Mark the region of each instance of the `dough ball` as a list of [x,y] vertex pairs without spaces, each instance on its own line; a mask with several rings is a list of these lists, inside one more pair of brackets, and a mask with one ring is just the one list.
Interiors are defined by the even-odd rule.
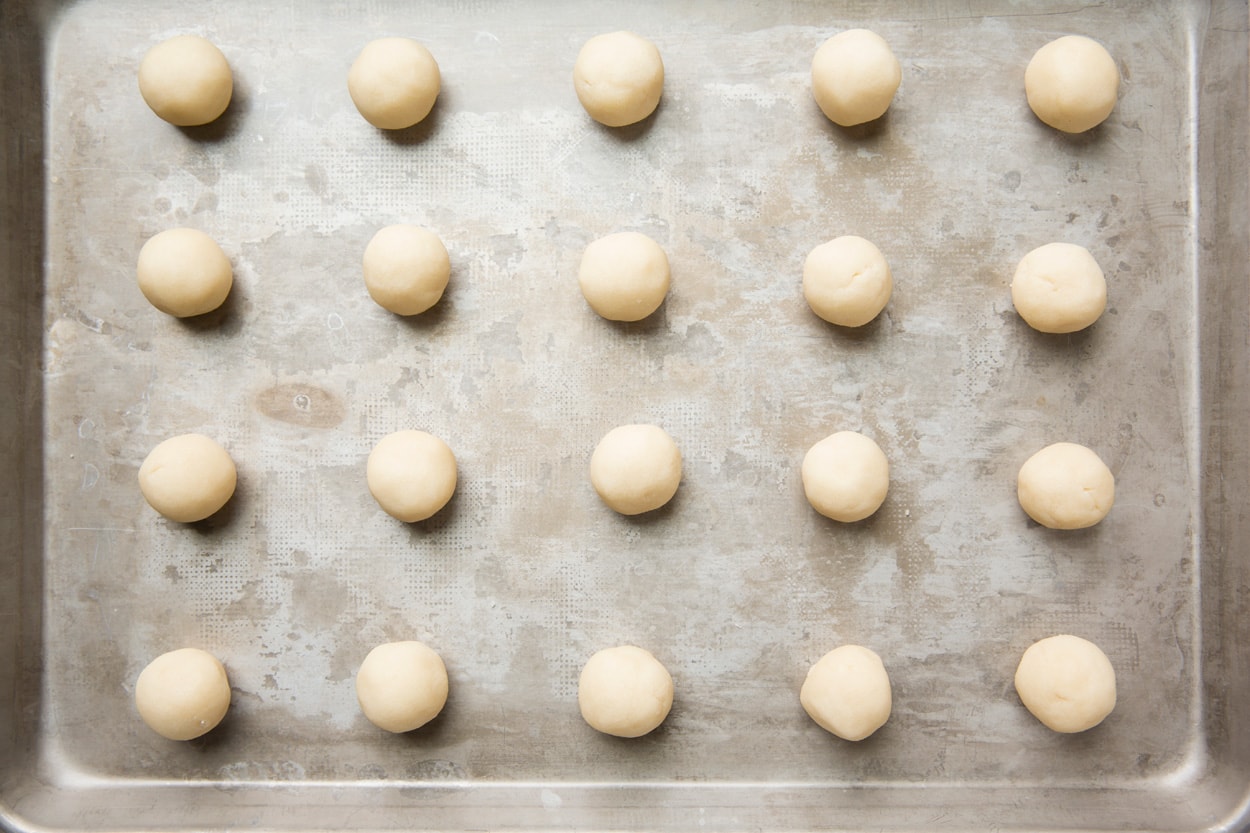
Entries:
[[1014,678],[1016,690],[1025,707],[1048,728],[1061,733],[1082,732],[1095,726],[1108,716],[1116,704],[1116,685],[1114,669],[1105,654],[1094,643],[1072,635],[1056,635],[1036,642],[1026,650],[1021,659]]
[[583,107],[592,118],[606,126],[617,127],[636,123],[646,118],[656,109],[663,90],[664,68],[659,51],[653,43],[631,32],[620,31],[593,37],[584,44],[578,55],[574,68],[574,81],[576,93]]
[[889,107],[901,81],[901,67],[886,41],[874,32],[864,29],[851,29],[833,36],[819,47],[812,62],[812,89],[816,102],[827,118],[841,126],[847,127],[875,120],[883,115]]
[[448,283],[450,274],[450,259],[444,244],[435,233],[414,225],[391,225],[378,231],[367,246],[363,258],[363,270],[366,286],[372,299],[385,309],[400,315],[413,315],[426,311],[439,301]]
[[445,665],[437,652],[417,640],[380,644],[370,651],[361,665],[356,677],[357,698],[364,715],[379,728],[395,733],[409,732],[424,725],[441,713],[448,697],[449,683]]
[[1101,44],[1084,36],[1064,36],[1040,48],[1029,62],[1025,74],[1026,95],[1031,108],[1040,120],[1052,127],[1068,133],[1084,132],[1103,122],[1110,114],[1116,103],[1120,77],[1114,60]]
[[1115,496],[1115,483],[1112,473],[1095,452],[1083,446],[1067,442],[1059,442],[1040,450],[1025,462],[1018,474],[1018,496],[1021,506],[1030,517],[1043,526],[1054,529],[1079,529],[1092,526],[1102,520],[1112,508]]
[[616,427],[601,439],[591,457],[590,474],[593,487],[607,506],[624,515],[635,515],[656,509],[666,504],[676,492],[682,476],[682,457],[673,439],[661,428],[655,425],[634,424]]
[[666,668],[650,652],[635,646],[625,645],[597,651],[586,663],[579,678],[578,701],[582,716],[589,725],[600,732],[619,737],[632,738],[647,734],[659,726],[670,712],[674,695],[673,680]]
[[879,656],[870,649],[856,645],[844,645],[827,653],[811,667],[800,691],[800,702],[810,717],[821,727],[845,740],[858,741],[870,736],[886,722],[892,710],[892,692],[889,677]]
[[817,315],[829,323],[846,327],[857,327],[868,323],[880,313],[890,299],[893,286],[891,271],[882,252],[871,241],[855,236],[842,236],[818,246],[809,253],[803,271],[803,292],[808,304]]
[[1102,314],[1106,306],[1107,290],[1103,273],[1092,255],[1084,247],[1066,243],[1049,243],[1030,252],[1019,262],[1011,286],[1012,300],[1017,311],[1030,326],[1041,332],[1058,334],[1076,332],[1093,324]]
[[828,436],[811,447],[802,462],[801,475],[807,499],[820,514],[839,522],[852,522],[864,519],[876,512],[885,499],[889,484],[889,468],[886,456],[873,440],[857,432],[843,431]]
[[427,519],[444,507],[454,493],[457,482],[456,460],[450,448],[441,440],[424,431],[407,430],[389,434],[377,444],[368,457],[366,474],[369,491],[388,514],[404,522],[413,522]]
[[188,740],[201,736],[216,727],[224,717],[230,705],[231,692],[225,668],[217,658],[201,649],[184,648],[160,655],[144,668],[135,684],[135,700],[137,709],[144,722],[157,733],[170,740]]
[[425,119],[432,109],[441,89],[441,74],[437,63],[427,48],[415,40],[401,37],[389,37],[372,41],[365,46],[350,69],[348,77],[349,93],[359,112],[370,124],[381,129],[396,130],[410,127]]
[[140,64],[138,82],[142,97],[155,114],[175,126],[198,126],[214,121],[226,110],[232,97],[233,75],[227,60],[216,46],[204,38],[192,35],[181,35],[162,42],[149,50]]
[[148,503],[163,516],[176,522],[189,523],[205,519],[220,510],[233,495],[237,482],[237,470],[228,452],[212,439],[202,434],[193,433],[171,437],[157,445],[147,456],[139,469],[138,478],[141,491]]
[[180,318],[201,315],[219,308],[230,292],[233,280],[231,263],[217,243],[205,233],[192,228],[175,228],[158,233],[148,240],[141,249],[136,270],[139,288],[150,303],[161,311]]
[[638,321],[652,314],[664,301],[670,285],[670,267],[665,252],[655,241],[643,234],[635,232],[620,232],[593,241],[585,250],[580,264],[578,276],[582,293],[593,310],[606,319],[618,321]]

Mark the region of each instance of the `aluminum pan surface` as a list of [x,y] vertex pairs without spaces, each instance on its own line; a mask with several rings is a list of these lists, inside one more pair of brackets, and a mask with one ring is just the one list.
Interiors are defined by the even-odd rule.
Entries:
[[[83,2],[62,13],[49,44],[45,761],[54,778],[100,786],[165,782],[544,784],[543,807],[554,812],[586,783],[834,785],[980,784],[1028,788],[1137,787],[1185,770],[1200,739],[1196,644],[1197,381],[1190,19],[1170,6],[1024,9],[968,15],[803,4],[638,4],[623,17],[600,4],[218,5],[193,22],[174,4]],[[1014,700],[1010,673],[1029,642],[1061,630],[1093,638],[1117,666],[1121,702],[1104,727],[1076,738],[1048,734]],[[1099,37],[1118,59],[1126,82],[1110,122],[1088,137],[1062,137],[1033,120],[1020,92],[1022,67],[1038,44],[1074,30]],[[678,702],[663,729],[630,745],[596,735],[576,717],[576,673],[591,651],[623,641],[650,647],[675,675]],[[567,80],[578,45],[591,33],[624,26],[652,36],[666,58],[665,98],[656,117],[640,127],[609,132],[584,117]],[[227,723],[199,743],[167,744],[134,718],[132,680],[150,656],[187,643],[211,649],[227,663],[236,695]],[[885,35],[903,62],[904,84],[888,117],[873,127],[840,131],[821,119],[806,88],[809,54],[825,35],[861,23]],[[238,99],[221,125],[182,132],[154,120],[135,91],[133,70],[149,45],[182,30],[209,35],[233,63]],[[1111,305],[1099,325],[1069,338],[1035,335],[1012,312],[1006,285],[1021,254],[1057,238],[1086,244],[1107,271]],[[361,43],[392,32],[414,34],[431,46],[444,71],[444,91],[429,123],[394,136],[375,132],[354,112],[342,78]],[[187,224],[216,236],[235,263],[236,287],[224,312],[188,324],[155,314],[133,286],[133,258],[148,235]],[[373,643],[420,637],[444,654],[453,694],[439,721],[411,737],[382,737],[357,712],[351,674]],[[1097,529],[1064,535],[1029,525],[1014,500],[1014,471],[1033,450],[1063,438],[1095,447],[1118,476],[1117,508]],[[188,430],[216,435],[240,464],[240,491],[223,516],[189,529],[159,521],[137,494],[136,467],[156,441]],[[600,505],[585,479],[590,450],[611,426],[653,420],[672,432],[685,454],[685,482],[671,507],[638,520],[618,517]],[[851,748],[814,729],[796,702],[807,665],[842,641],[868,644],[884,657],[895,687],[895,714],[875,738]],[[621,228],[648,232],[669,252],[674,290],[654,320],[621,327],[590,315],[576,289],[576,260],[590,239]],[[363,457],[383,434],[420,426],[447,439],[461,462],[460,493],[434,521],[406,527],[381,514],[363,486]],[[810,315],[797,288],[803,258],[811,246],[844,232],[873,238],[891,261],[897,290],[883,318],[859,332],[833,329]],[[452,287],[435,312],[407,322],[387,315],[363,293],[358,258],[373,229],[397,221],[436,228],[453,254]],[[815,517],[803,500],[797,465],[811,442],[845,427],[873,435],[892,460],[891,497],[872,521],[845,527]]]

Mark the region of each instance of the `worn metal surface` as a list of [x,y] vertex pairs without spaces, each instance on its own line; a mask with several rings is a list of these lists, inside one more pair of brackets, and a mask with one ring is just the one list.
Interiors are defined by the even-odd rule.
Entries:
[[[1244,223],[1210,236],[1245,195],[1197,157],[1200,95],[1219,100],[1221,117],[1244,127],[1244,93],[1211,91],[1202,79],[1245,80],[1245,9],[1201,4],[803,3],[318,3],[72,2],[42,15],[46,123],[45,335],[23,334],[16,356],[42,365],[44,532],[39,600],[38,662],[14,665],[19,690],[39,687],[1,780],[12,827],[572,828],[1061,827],[1175,829],[1229,818],[1247,782],[1244,702],[1213,707],[1202,668],[1221,668],[1218,689],[1245,690],[1244,645],[1201,624],[1245,609],[1245,598],[1204,588],[1203,559],[1236,573],[1244,497],[1204,519],[1213,481],[1245,483],[1208,454],[1212,442],[1244,447],[1243,401],[1202,374],[1245,355],[1242,288],[1219,288],[1244,250]],[[1017,702],[1010,678],[1025,646],[1057,631],[1081,634],[1103,647],[1119,674],[1120,704],[1103,726],[1076,737],[1048,733]],[[1022,95],[1023,68],[1038,45],[1067,32],[1094,35],[1115,55],[1125,80],[1111,120],[1089,135],[1066,138],[1034,120]],[[677,702],[663,729],[630,744],[594,734],[576,713],[576,673],[593,650],[625,641],[648,647],[674,674]],[[591,122],[577,104],[569,76],[579,44],[592,34],[624,26],[654,38],[667,62],[664,101],[648,123],[612,132]],[[1033,333],[1013,312],[1007,287],[1019,256],[1054,239],[1087,245],[1108,275],[1110,308],[1090,331],[1060,338]],[[824,36],[864,24],[888,38],[904,66],[901,93],[880,124],[841,131],[822,118],[808,92],[809,57]],[[235,693],[226,723],[199,742],[171,744],[146,729],[132,709],[133,679],[153,655],[192,644],[225,661]],[[444,91],[428,123],[394,135],[373,130],[352,108],[344,76],[360,45],[382,34],[411,34],[429,45],[444,71]],[[136,92],[135,69],[151,44],[186,30],[210,37],[233,64],[237,98],[220,124],[180,131],[153,117]],[[355,705],[352,674],[374,643],[418,637],[442,652],[452,679],[447,711],[427,729],[399,738],[374,730]],[[1014,500],[1014,472],[1035,449],[1062,439],[1091,445],[1117,475],[1117,506],[1096,529],[1062,534],[1031,525]],[[236,286],[223,311],[183,323],[154,311],[136,289],[133,263],[145,238],[179,224],[208,231],[234,261]],[[606,510],[587,483],[588,456],[602,433],[630,420],[661,423],[682,447],[686,477],[671,507],[633,520]],[[809,664],[843,641],[867,644],[883,656],[895,688],[894,716],[874,738],[853,746],[823,733],[801,712],[796,693]],[[239,492],[221,516],[191,527],[165,522],[142,502],[135,472],[157,441],[191,430],[217,437],[240,466]],[[576,263],[589,240],[623,228],[648,232],[668,251],[673,291],[652,320],[622,327],[593,316],[576,290]],[[364,457],[383,434],[412,426],[439,434],[458,454],[460,491],[436,519],[409,527],[384,515],[364,488]],[[897,289],[883,317],[859,332],[831,328],[809,312],[799,290],[802,259],[814,245],[846,232],[873,239],[891,262]],[[847,527],[819,518],[803,500],[798,464],[812,442],[847,427],[872,435],[892,460],[891,496],[872,520]],[[374,229],[411,221],[438,231],[453,256],[451,288],[432,313],[403,321],[368,299],[358,264]]]

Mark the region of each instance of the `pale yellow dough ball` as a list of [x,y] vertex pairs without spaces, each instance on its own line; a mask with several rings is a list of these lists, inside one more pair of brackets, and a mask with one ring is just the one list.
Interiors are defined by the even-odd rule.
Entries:
[[438,64],[428,49],[418,41],[402,37],[388,37],[372,41],[364,47],[349,71],[348,80],[349,93],[359,112],[369,123],[381,129],[394,130],[407,128],[424,120],[432,109],[441,89],[441,74]]
[[457,482],[457,464],[451,449],[440,439],[424,431],[406,430],[393,433],[385,437],[374,447],[367,460],[366,477],[369,490],[382,509],[398,520],[412,522],[428,519],[445,506],[453,495]]
[[1043,448],[1028,459],[1018,472],[1018,499],[1023,509],[1033,520],[1048,528],[1070,530],[1090,527],[1101,521],[1109,512],[1115,501],[1115,480],[1110,470],[1094,451],[1079,444],[1060,442]]
[[670,712],[674,696],[674,687],[672,677],[662,663],[646,650],[635,646],[625,645],[602,650],[594,654],[585,665],[579,678],[578,701],[581,713],[586,722],[596,730],[616,737],[635,738],[651,732],[661,724]]
[[395,734],[416,730],[435,718],[446,704],[449,690],[449,681],[444,662],[437,652],[419,641],[401,641],[378,645],[368,653],[356,676],[356,691],[359,705],[366,718],[379,728]]
[[844,645],[829,652],[811,667],[800,691],[800,701],[807,714],[821,727],[841,738],[851,741],[863,740],[879,729],[889,718],[892,708],[892,691],[888,674],[879,656],[870,649],[856,645]]
[[1052,127],[1068,133],[1080,133],[1091,129],[1104,121],[1111,113],[1116,103],[1120,78],[1114,59],[1102,45],[1088,37],[1072,35],[1056,39],[1040,48],[1029,62],[1025,74],[1026,95],[1031,108],[1040,120]]
[[577,57],[573,71],[575,91],[583,107],[592,118],[606,126],[618,127],[636,123],[646,118],[656,109],[663,91],[664,69],[659,50],[652,42],[631,32],[618,31],[593,37],[584,44]]
[[145,723],[160,735],[171,740],[190,740],[205,734],[217,726],[227,713],[232,698],[225,668],[217,658],[201,649],[184,648],[160,655],[144,668],[135,684],[135,701],[138,712]]
[[823,42],[814,56],[811,69],[812,91],[818,106],[830,120],[841,126],[847,127],[879,119],[887,111],[901,82],[901,66],[886,41],[874,32],[864,29],[852,29],[840,33]]
[[1016,310],[1029,325],[1040,332],[1062,334],[1079,331],[1094,324],[1104,311],[1107,303],[1107,286],[1103,272],[1090,252],[1081,246],[1067,243],[1050,243],[1033,250],[1024,256],[1018,264],[1011,286],[1012,301]]
[[158,233],[149,239],[140,250],[136,271],[139,288],[149,302],[161,311],[179,318],[201,315],[221,307],[233,286],[233,274],[230,261],[217,243],[207,234],[192,228],[175,228]]
[[871,516],[880,508],[888,492],[889,480],[889,465],[885,454],[872,439],[854,431],[841,431],[824,438],[809,449],[802,462],[801,477],[808,502],[821,514],[839,522],[855,522]]
[[178,126],[198,126],[214,121],[226,110],[232,97],[233,79],[231,68],[221,51],[207,39],[193,35],[181,35],[162,42],[148,51],[141,63],[138,74],[138,84],[142,97],[155,114],[165,121]]
[[682,474],[682,457],[674,440],[658,425],[632,424],[616,427],[602,438],[591,457],[590,474],[593,487],[607,506],[624,515],[635,515],[657,509],[669,502],[678,489]]
[[667,257],[660,245],[646,235],[635,232],[620,232],[603,237],[591,243],[585,250],[579,266],[578,281],[584,297],[593,310],[606,319],[620,321],[638,321],[652,314],[663,303],[670,286],[670,267]]
[[431,231],[414,225],[390,225],[379,230],[370,241],[363,256],[363,272],[367,290],[374,301],[391,312],[406,316],[422,313],[434,306],[441,298],[449,282],[451,265],[447,250],[438,235]]
[[189,523],[205,519],[220,510],[233,495],[237,482],[237,469],[228,452],[216,442],[203,434],[191,433],[170,438],[157,445],[147,456],[139,469],[138,478],[141,491],[148,503],[163,516],[176,522]]
[[872,242],[858,236],[846,235],[817,246],[809,253],[804,264],[802,285],[805,299],[816,314],[827,322],[844,327],[858,327],[867,324],[879,315],[891,297],[893,286],[892,274],[884,255]]
[[1045,725],[1056,732],[1071,733],[1086,731],[1102,722],[1114,709],[1117,697],[1115,673],[1110,661],[1097,645],[1079,637],[1065,634],[1053,636],[1036,642],[1024,652],[1014,678],[1016,690],[1025,707]]

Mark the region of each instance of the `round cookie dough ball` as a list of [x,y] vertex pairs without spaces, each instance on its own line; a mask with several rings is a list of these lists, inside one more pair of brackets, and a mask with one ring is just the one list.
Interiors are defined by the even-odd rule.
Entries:
[[845,740],[858,741],[870,736],[886,722],[892,710],[892,691],[888,675],[879,656],[870,649],[856,645],[844,645],[827,653],[811,667],[800,690],[800,701],[807,714],[821,727]]
[[891,297],[893,285],[892,274],[884,256],[874,244],[864,238],[850,235],[837,238],[816,247],[807,256],[803,270],[803,288],[804,296],[812,310],[826,322],[845,327],[859,327],[873,320],[882,310]]
[[604,503],[617,512],[626,515],[635,515],[656,509],[666,504],[676,492],[682,476],[682,458],[676,443],[663,429],[655,425],[632,424],[614,428],[602,438],[592,455],[590,466],[591,482]]
[[359,112],[369,123],[380,129],[395,130],[407,128],[424,120],[432,109],[441,89],[441,74],[437,63],[428,49],[416,40],[400,37],[387,37],[370,42],[364,47],[350,69],[348,76],[348,91]]
[[422,521],[432,516],[445,506],[453,494],[457,483],[456,460],[450,448],[440,439],[424,431],[406,430],[388,435],[377,444],[368,457],[366,476],[370,492],[384,510],[396,519],[406,522]]
[[1116,103],[1120,77],[1114,60],[1101,44],[1084,36],[1065,36],[1046,44],[1036,52],[1026,68],[1025,77],[1026,94],[1030,107],[1040,120],[1052,127],[1068,133],[1084,132],[1103,122],[1110,114]]
[[890,105],[901,81],[901,67],[886,41],[874,32],[864,29],[851,29],[833,36],[819,47],[812,61],[812,89],[815,100],[825,116],[840,126],[847,127],[875,120],[883,115]]
[[1115,482],[1112,473],[1094,451],[1075,443],[1061,442],[1043,448],[1027,460],[1019,471],[1017,485],[1019,502],[1027,514],[1038,523],[1048,528],[1069,530],[1090,527],[1102,520],[1111,509],[1115,498]]
[[200,649],[184,648],[160,655],[144,668],[135,684],[135,701],[138,712],[145,723],[157,733],[170,740],[188,740],[201,736],[216,727],[224,717],[230,705],[231,692],[225,668],[216,657]]
[[608,127],[619,127],[639,122],[647,117],[656,109],[663,90],[664,68],[659,51],[653,43],[631,32],[619,31],[594,37],[584,44],[579,53],[574,68],[574,85],[579,101],[592,118]]
[[640,320],[650,315],[663,303],[670,286],[670,267],[665,251],[647,235],[635,232],[620,232],[603,237],[591,243],[583,253],[578,274],[581,291],[592,309],[606,319],[631,322]]
[[212,439],[202,434],[193,433],[171,437],[157,445],[147,456],[139,469],[138,478],[140,489],[147,502],[164,517],[177,522],[188,523],[205,519],[220,510],[233,495],[237,482],[237,470],[228,452]]
[[1094,643],[1072,635],[1056,635],[1036,642],[1025,651],[1018,666],[1014,680],[1018,695],[1028,710],[1047,727],[1061,733],[1082,732],[1095,726],[1108,716],[1116,704],[1116,685],[1114,669],[1105,654]]
[[161,311],[179,318],[201,315],[219,308],[230,292],[233,280],[231,263],[217,243],[205,233],[192,228],[175,228],[158,233],[149,239],[140,250],[136,271],[139,288],[149,302]]
[[175,126],[198,126],[214,121],[226,110],[232,97],[233,77],[228,61],[216,46],[202,37],[191,35],[180,35],[163,42],[150,49],[141,62],[138,74],[138,84],[142,97],[155,114]]
[[600,732],[619,737],[634,738],[647,734],[659,726],[670,712],[674,695],[673,679],[664,665],[646,650],[635,646],[624,645],[598,651],[586,663],[579,678],[578,701],[582,716],[589,725]]
[[451,265],[448,253],[438,234],[414,225],[390,225],[379,230],[368,243],[363,258],[363,275],[368,292],[376,303],[394,313],[407,316],[425,312],[440,300],[449,281]]
[[1102,271],[1089,251],[1078,245],[1066,243],[1050,243],[1033,250],[1024,256],[1017,267],[1011,286],[1012,300],[1017,311],[1029,325],[1040,332],[1059,334],[1075,332],[1092,325],[1101,315],[1106,307],[1107,293],[1106,282]]
[[379,644],[366,656],[356,676],[356,693],[362,712],[375,725],[389,732],[400,733],[414,730],[434,719],[442,710],[448,697],[449,681],[443,660],[437,652],[417,640]]
[[868,517],[877,511],[885,499],[889,484],[889,468],[886,456],[873,440],[857,432],[841,431],[824,438],[809,449],[802,463],[801,475],[808,502],[821,514],[839,522],[855,522]]

